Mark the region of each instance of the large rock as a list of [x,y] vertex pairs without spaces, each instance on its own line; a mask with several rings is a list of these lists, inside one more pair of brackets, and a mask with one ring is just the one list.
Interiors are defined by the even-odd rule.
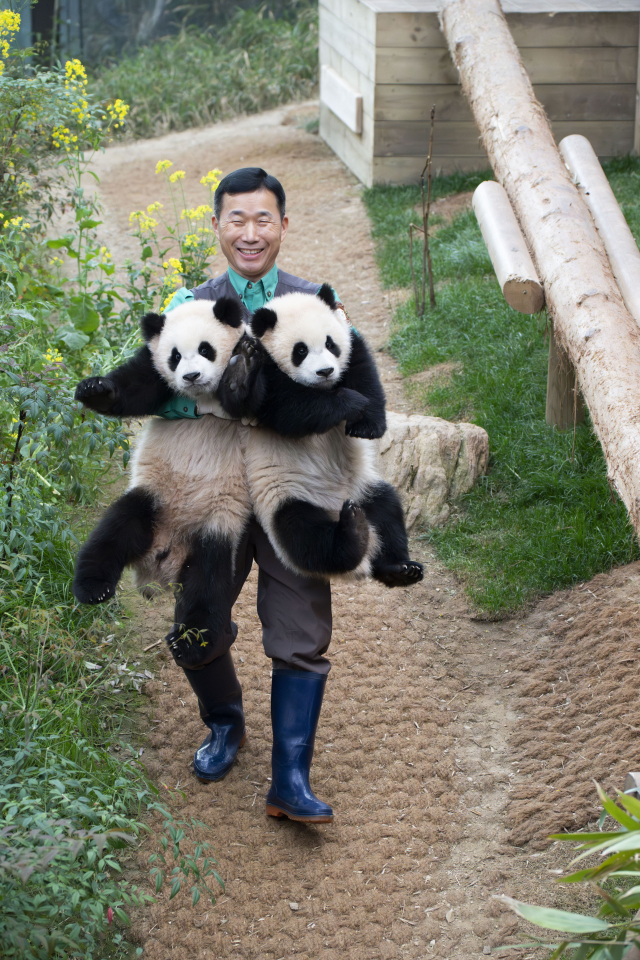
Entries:
[[408,530],[420,522],[433,526],[445,523],[450,515],[450,500],[470,490],[478,476],[486,472],[489,454],[489,439],[485,430],[473,424],[465,423],[452,423],[436,417],[387,413],[387,433],[379,440],[379,463],[383,477],[400,491],[405,511]]

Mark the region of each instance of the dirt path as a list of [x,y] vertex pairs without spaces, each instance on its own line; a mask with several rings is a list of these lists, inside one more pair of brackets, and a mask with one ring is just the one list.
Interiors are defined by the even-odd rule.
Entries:
[[[473,620],[459,583],[415,540],[411,554],[426,563],[425,582],[411,590],[388,591],[375,583],[334,589],[333,665],[320,724],[312,778],[320,796],[335,806],[336,824],[312,827],[266,818],[263,805],[270,774],[269,663],[263,655],[255,606],[256,581],[253,573],[234,611],[240,634],[233,653],[245,693],[248,739],[236,766],[222,783],[205,786],[192,778],[190,757],[204,735],[193,697],[181,673],[161,649],[147,655],[157,679],[149,687],[148,745],[144,757],[153,776],[186,794],[182,813],[208,822],[227,890],[213,907],[202,902],[193,910],[187,897],[165,898],[136,918],[134,933],[151,960],[219,958],[250,960],[379,960],[432,957],[461,960],[484,955],[512,938],[518,924],[490,896],[502,892],[533,902],[580,907],[582,894],[575,890],[549,890],[548,870],[564,859],[557,848],[541,851],[539,839],[555,826],[557,803],[539,790],[541,771],[554,762],[559,727],[566,723],[567,704],[553,701],[548,681],[571,638],[554,631],[553,623],[566,622],[583,597],[576,591],[553,598],[522,620],[493,624]],[[360,186],[322,142],[289,121],[306,110],[299,107],[109,150],[96,164],[106,211],[105,238],[118,258],[137,253],[128,233],[128,213],[163,196],[153,172],[157,159],[171,158],[195,183],[208,168],[259,164],[280,178],[286,188],[291,227],[279,264],[300,276],[331,282],[346,303],[354,324],[378,347],[385,342],[394,303],[380,288]],[[141,648],[164,635],[172,619],[169,601],[147,606],[127,589]],[[590,800],[591,754],[563,785],[563,801],[577,811],[572,822],[585,822],[595,809]],[[411,410],[392,359],[378,353],[391,409]],[[636,766],[632,738],[606,767],[616,784],[626,765]],[[597,727],[603,710],[581,702],[570,724]],[[520,837],[516,828],[529,818],[527,803],[537,804],[536,829]],[[638,633],[627,616],[622,637],[629,651],[638,649]],[[545,730],[538,752],[527,754],[528,730]],[[549,696],[542,721],[531,704]],[[584,657],[574,682],[583,680],[589,669]],[[624,602],[618,591],[612,602],[618,611]],[[605,603],[599,614],[610,623]]]

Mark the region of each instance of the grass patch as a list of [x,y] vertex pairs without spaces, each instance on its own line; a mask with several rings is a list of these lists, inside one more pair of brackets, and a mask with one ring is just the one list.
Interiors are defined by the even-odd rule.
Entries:
[[[431,243],[435,277],[441,284],[437,308],[418,320],[412,298],[399,308],[390,348],[405,375],[448,361],[459,361],[450,381],[423,390],[424,412],[454,421],[465,420],[481,425],[489,433],[491,456],[488,475],[457,504],[457,515],[447,526],[427,533],[441,560],[466,579],[468,593],[480,609],[493,616],[507,615],[539,594],[567,586],[640,556],[623,504],[611,498],[602,450],[588,423],[572,431],[561,433],[545,424],[548,347],[545,318],[522,315],[508,308],[498,287],[474,214],[468,210],[438,232]],[[414,186],[365,190],[364,198],[372,221],[383,285],[390,287],[409,287],[407,226],[420,192]],[[637,188],[640,160],[626,159],[609,165],[608,174],[637,238],[640,229],[640,201]],[[436,197],[471,188],[491,174],[435,179]]]
[[98,75],[91,85],[93,93],[100,99],[122,99],[132,106],[126,127],[137,137],[152,137],[169,131],[197,127],[239,114],[248,114],[276,107],[280,104],[311,97],[317,82],[318,64],[317,8],[295,6],[295,18],[272,18],[265,9],[238,11],[231,21],[211,35],[198,28],[188,28],[177,35],[158,40]]

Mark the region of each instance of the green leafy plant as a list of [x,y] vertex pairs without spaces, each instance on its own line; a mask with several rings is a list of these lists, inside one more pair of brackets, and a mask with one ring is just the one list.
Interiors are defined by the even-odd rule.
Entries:
[[230,22],[221,27],[186,27],[176,36],[165,37],[149,44],[133,56],[124,58],[115,66],[100,73],[91,87],[98,99],[122,97],[132,105],[128,128],[138,137],[150,137],[172,130],[192,128],[244,113],[252,113],[311,96],[317,83],[318,61],[317,9],[310,5],[296,10],[296,17],[275,19],[264,6],[257,10],[238,10]]
[[[602,821],[607,814],[620,825],[620,829],[606,832],[563,834],[552,835],[551,839],[567,842],[577,842],[580,853],[571,864],[575,864],[597,853],[600,863],[580,869],[559,880],[563,883],[587,883],[597,894],[601,904],[595,917],[527,904],[505,896],[499,898],[520,916],[537,926],[570,935],[553,944],[550,960],[559,960],[568,950],[572,960],[622,960],[634,944],[640,947],[640,831],[640,800],[618,790],[618,805],[596,784],[603,809]],[[552,946],[546,941],[536,941],[525,946]]]

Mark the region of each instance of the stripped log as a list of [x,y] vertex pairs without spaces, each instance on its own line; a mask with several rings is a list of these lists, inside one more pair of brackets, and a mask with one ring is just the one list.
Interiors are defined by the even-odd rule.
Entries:
[[609,477],[625,504],[636,532],[640,531],[640,331],[624,305],[601,240],[576,186],[572,183],[555,144],[543,109],[537,100],[497,0],[447,0],[441,13],[442,27],[495,174],[505,188],[524,233],[544,289],[559,344],[572,361],[607,461]]
[[607,252],[613,273],[627,308],[640,326],[640,252],[626,220],[589,140],[581,135],[571,135],[560,142],[559,151],[579,188]]
[[521,231],[504,188],[494,181],[485,181],[478,186],[474,193],[472,203],[494,270],[505,299],[513,309],[526,314],[535,314],[544,306],[544,293]]

